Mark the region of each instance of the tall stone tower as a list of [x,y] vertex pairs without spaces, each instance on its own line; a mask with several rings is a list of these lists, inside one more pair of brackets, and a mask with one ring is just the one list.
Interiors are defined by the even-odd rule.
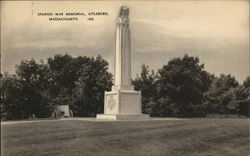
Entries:
[[115,70],[115,86],[113,86],[113,89],[129,90],[133,90],[133,86],[131,84],[131,45],[129,25],[129,20],[128,16],[129,14],[129,10],[127,7],[123,6],[120,11],[119,17],[117,18],[116,35],[116,51]]
[[134,87],[131,84],[131,42],[130,37],[129,20],[128,15],[129,17],[129,8],[125,6],[122,6],[118,17],[116,23],[116,42],[115,65],[115,83],[112,87],[112,91],[108,92],[105,92],[104,107],[104,114],[98,114],[96,119],[111,119],[115,120],[124,119],[140,119],[149,118],[149,115],[142,114],[141,109],[141,91],[134,91]]

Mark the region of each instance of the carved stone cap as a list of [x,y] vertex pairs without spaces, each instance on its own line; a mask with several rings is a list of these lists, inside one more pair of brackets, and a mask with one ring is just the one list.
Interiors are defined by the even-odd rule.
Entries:
[[128,18],[129,14],[129,8],[126,6],[122,6],[120,10],[120,12],[119,17],[124,18]]

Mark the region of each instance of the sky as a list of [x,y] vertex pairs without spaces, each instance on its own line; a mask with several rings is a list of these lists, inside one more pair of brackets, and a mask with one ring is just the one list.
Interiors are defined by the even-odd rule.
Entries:
[[[110,72],[114,73],[115,45],[115,36],[116,20],[121,6],[125,5],[129,7],[130,11],[129,17],[130,21],[132,57],[132,77],[135,78],[140,72],[142,63],[144,63],[156,71],[166,64],[171,59],[177,57],[183,57],[186,53],[190,55],[199,57],[201,63],[205,63],[205,70],[218,76],[222,73],[234,75],[241,84],[250,74],[249,37],[249,1],[245,0],[233,1],[221,1],[197,0],[195,1],[49,1],[31,1],[27,2],[23,1],[5,1],[1,2],[1,57],[2,73],[7,72],[11,73],[15,72],[15,65],[20,63],[21,60],[34,58],[36,61],[42,60],[46,61],[47,57],[52,57],[56,54],[63,54],[67,53],[73,56],[96,56],[99,54],[110,63],[109,68]],[[70,12],[108,12],[108,16],[77,16],[79,21],[49,21],[49,16],[38,16],[38,13],[51,13],[61,12],[65,13]],[[90,17],[94,17],[94,21],[86,20]]]

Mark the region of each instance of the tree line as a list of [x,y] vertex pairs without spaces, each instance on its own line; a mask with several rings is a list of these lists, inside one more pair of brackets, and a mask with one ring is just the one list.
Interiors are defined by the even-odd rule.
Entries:
[[[1,90],[1,119],[23,119],[28,118],[35,114],[35,116],[40,118],[49,117],[57,105],[68,104],[73,112],[74,116],[89,117],[93,117],[99,113],[103,113],[104,99],[104,91],[110,91],[113,83],[112,74],[108,72],[108,62],[100,56],[94,57],[81,56],[75,57],[66,54],[64,55],[56,55],[47,59],[47,64],[42,61],[38,62],[33,59],[29,60],[23,60],[20,64],[16,66],[16,72],[12,74],[5,73],[3,76]],[[204,64],[200,64],[199,58],[186,55],[182,58],[174,58],[156,72],[150,70],[147,65],[143,64],[141,68],[141,72],[132,82],[136,90],[142,91],[142,112],[152,116],[171,117],[202,117],[208,114],[233,114],[243,116],[248,116],[248,111],[250,103],[250,77],[247,78],[241,86],[232,75],[226,75],[222,74],[219,78],[213,75],[204,70]]]
[[210,114],[234,115],[243,116],[249,116],[250,100],[250,77],[245,78],[246,79],[241,86],[232,75],[228,74],[229,75],[221,74],[218,78],[204,70],[204,64],[200,64],[198,57],[194,57],[186,55],[182,58],[173,58],[165,65],[155,73],[152,69],[150,72],[148,65],[147,67],[144,63],[141,68],[141,74],[137,76],[133,83],[136,90],[141,90],[142,92],[143,113],[150,114],[151,116],[174,117],[203,117]]
[[75,58],[67,54],[64,55],[56,55],[52,58],[48,58],[47,63],[42,62],[36,62],[34,59],[30,60],[23,60],[20,64],[16,66],[16,70],[15,74],[4,74],[2,82],[1,93],[2,100],[1,101],[1,118],[10,119],[21,119],[28,118],[34,114],[35,116],[40,118],[49,117],[57,105],[68,104],[73,112],[75,116],[95,116],[95,114],[103,112],[103,108],[104,90],[110,90],[112,85],[112,76],[108,71],[108,63],[101,56],[93,57],[80,56]]

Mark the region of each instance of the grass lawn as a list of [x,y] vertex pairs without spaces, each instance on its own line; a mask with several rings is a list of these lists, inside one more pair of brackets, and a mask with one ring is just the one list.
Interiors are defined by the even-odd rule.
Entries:
[[104,156],[169,156],[209,156],[215,156],[219,155],[232,156],[249,156],[249,119],[188,119],[186,120],[132,121],[110,122],[78,121],[77,120],[71,121],[55,121],[51,122],[47,121],[34,123],[28,123],[5,125],[1,125],[1,156],[43,156],[47,155],[52,156]]

